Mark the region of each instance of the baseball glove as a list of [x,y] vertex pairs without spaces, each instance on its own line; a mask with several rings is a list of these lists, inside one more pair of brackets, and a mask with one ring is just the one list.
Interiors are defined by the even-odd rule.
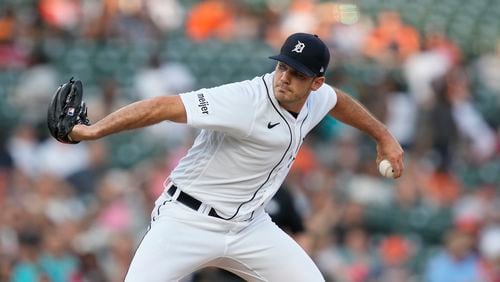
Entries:
[[52,136],[59,141],[63,143],[74,144],[79,143],[79,141],[73,141],[68,135],[76,124],[82,124],[89,125],[90,123],[87,117],[87,108],[82,100],[83,92],[82,84],[80,80],[74,81],[72,77],[68,82],[60,86],[56,91],[48,108],[47,119],[48,128]]

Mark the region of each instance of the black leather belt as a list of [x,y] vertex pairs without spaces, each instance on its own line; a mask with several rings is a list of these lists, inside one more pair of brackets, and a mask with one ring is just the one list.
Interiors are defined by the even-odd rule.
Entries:
[[[200,207],[202,204],[202,202],[194,198],[188,194],[180,190],[179,194],[176,200],[177,201],[194,210],[198,211]],[[177,186],[173,185],[167,190],[167,194],[173,197],[177,190]],[[214,217],[222,219],[224,219],[218,215],[214,208],[210,208],[208,215]]]

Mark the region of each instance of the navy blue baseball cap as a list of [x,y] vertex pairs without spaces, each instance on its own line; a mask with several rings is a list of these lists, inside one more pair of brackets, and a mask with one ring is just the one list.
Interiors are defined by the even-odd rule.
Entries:
[[309,77],[318,76],[324,76],[326,70],[330,59],[330,54],[328,48],[322,40],[316,35],[304,33],[295,33],[288,37],[281,48],[279,55],[268,57],[270,58],[285,63],[299,72]]

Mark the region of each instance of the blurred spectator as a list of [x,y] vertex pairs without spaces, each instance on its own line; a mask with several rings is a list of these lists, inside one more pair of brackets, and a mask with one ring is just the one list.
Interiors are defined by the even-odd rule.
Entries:
[[9,259],[12,260],[19,254],[20,248],[20,241],[18,237],[19,227],[19,219],[23,215],[18,204],[14,204],[12,200],[8,201],[5,201],[2,203],[3,211],[0,216],[0,256],[5,258],[7,262]]
[[61,234],[62,230],[58,228],[52,228],[46,231],[47,236],[44,237],[43,247],[44,251],[39,258],[40,263],[40,267],[46,274],[50,281],[55,282],[62,282],[69,281],[71,276],[75,272],[77,265],[77,258],[68,248],[69,244]]
[[344,281],[357,282],[368,281],[373,274],[375,259],[373,252],[370,248],[367,233],[362,229],[358,228],[348,229],[345,237],[345,241],[337,248],[326,249],[318,258],[318,266],[328,278],[334,281]]
[[7,6],[0,15],[0,45],[5,43],[12,42],[10,41],[14,38],[15,30],[15,22],[16,20],[14,11],[12,7]]
[[0,281],[11,281],[11,272],[13,263],[12,260],[4,256],[0,256]]
[[397,11],[382,11],[378,17],[378,23],[376,27],[368,37],[365,46],[365,54],[369,57],[376,59],[380,62],[390,65],[398,64],[403,62],[410,56],[418,52],[420,45],[420,37],[417,31],[411,26],[404,24]]
[[19,261],[15,265],[12,271],[11,281],[14,282],[37,281],[48,281],[47,274],[41,269],[39,264],[40,248],[42,239],[39,232],[41,230],[37,230],[32,227],[28,227],[22,230],[21,229],[18,236],[20,245],[20,252]]
[[377,276],[378,281],[391,282],[410,281],[412,277],[408,264],[413,255],[414,251],[411,242],[402,236],[398,235],[392,235],[380,241],[380,248],[379,250],[381,258],[381,269],[376,272],[380,272]]
[[[420,123],[421,129],[424,134],[419,136],[422,138],[417,139],[417,145],[424,147],[418,150],[425,150],[432,149],[436,154],[434,162],[436,167],[445,172],[452,165],[453,157],[452,152],[456,150],[459,142],[458,137],[458,129],[453,117],[453,106],[450,97],[450,93],[449,84],[444,76],[432,82],[432,85],[435,97],[435,101],[432,105],[428,113],[423,115]],[[430,146],[431,148],[424,148]]]
[[150,0],[148,1],[144,1],[144,4],[149,16],[155,25],[161,30],[165,32],[166,31],[174,30],[180,27],[183,21],[184,14],[185,12],[183,8],[177,0]]
[[488,200],[492,199],[485,199],[481,197],[482,189],[480,188],[475,188],[478,190],[468,194],[464,194],[461,198],[457,200],[453,207],[454,224],[458,227],[457,228],[472,235],[477,235],[477,234],[482,226],[485,223],[487,215],[487,210],[489,206]]
[[83,204],[79,198],[76,198],[71,188],[66,182],[50,174],[43,174],[38,176],[32,201],[33,199],[37,203],[32,205],[36,212],[43,213],[48,220],[52,223],[61,225],[76,221],[77,222],[83,218],[86,212],[86,210]]
[[103,267],[108,277],[107,281],[114,282],[119,282],[124,281],[125,276],[133,256],[134,250],[134,240],[126,232],[121,234],[116,234],[111,240],[111,249],[107,257],[104,258]]
[[[84,32],[87,37],[94,39],[99,39],[106,40],[110,38],[119,39],[129,42],[133,42],[142,45],[148,44],[158,36],[158,27],[155,23],[159,21],[153,22],[150,16],[151,7],[154,3],[146,6],[145,1],[140,0],[124,1],[107,0],[100,3],[99,1],[84,3],[83,8],[83,20],[86,24],[84,27]],[[161,8],[158,12],[162,12]]]
[[286,35],[298,32],[315,33],[318,23],[316,19],[315,8],[316,0],[292,0],[287,10],[282,19],[281,31],[283,35],[288,36]]
[[497,137],[495,133],[486,122],[481,114],[473,104],[470,96],[468,78],[462,70],[454,70],[448,77],[448,95],[452,105],[452,115],[458,129],[461,134],[470,144],[467,152],[471,160],[478,162],[483,162],[491,158],[496,153],[497,147]]
[[[328,190],[331,181],[328,172],[320,170],[319,164],[315,154],[310,145],[305,142],[297,154],[295,161],[292,166],[288,178],[285,182],[294,199],[294,204],[296,207],[299,214],[303,217],[311,216],[315,208],[321,209],[324,203],[321,202],[321,198],[317,202],[315,198],[323,196],[330,197]],[[319,205],[316,207],[313,205]]]
[[500,226],[490,226],[485,229],[482,233],[479,240],[479,249],[482,256],[482,260],[480,264],[480,277],[481,281],[487,281],[496,282],[500,281]]
[[416,101],[419,107],[426,109],[433,106],[436,101],[440,99],[435,92],[434,82],[445,75],[451,68],[461,60],[461,54],[457,47],[442,34],[436,31],[431,34],[426,34],[422,47],[422,51],[413,55],[407,59],[403,66],[405,75],[408,82],[410,93],[413,97],[414,101]]
[[131,176],[119,170],[115,170],[108,173],[101,182],[97,190],[98,201],[100,201],[99,210],[97,210],[96,219],[97,226],[102,229],[111,236],[117,234],[133,230],[136,228],[136,216],[140,216],[142,213],[134,209],[142,209],[141,200],[133,188],[135,184]]
[[[196,80],[192,73],[184,64],[176,62],[161,62],[158,54],[151,55],[148,67],[137,71],[134,84],[138,95],[141,100],[158,96],[179,94],[193,90]],[[182,145],[190,132],[190,129],[180,124],[169,122],[165,122],[155,126],[145,129],[163,144],[166,140],[166,145],[174,149]],[[176,134],[165,134],[165,132],[176,132]]]
[[417,122],[417,111],[418,113],[417,105],[408,92],[405,83],[399,79],[389,77],[386,83],[386,89],[387,105],[387,113],[385,121],[388,128],[405,149],[412,147],[415,137]]
[[[367,17],[360,16],[361,18],[357,22],[350,24],[336,23],[332,28],[332,37],[329,43],[334,47],[334,55],[336,58],[333,63],[337,63],[336,60],[347,60],[352,59],[357,60],[363,52],[364,45],[368,35],[372,32],[373,24],[371,20]],[[325,18],[331,18],[331,14],[326,13]]]
[[16,37],[20,32],[18,26],[18,16],[15,10],[15,8],[7,4],[6,7],[0,11],[0,70],[12,68],[19,68],[25,66],[27,57],[25,50],[23,50],[17,41]]
[[41,0],[38,5],[40,14],[44,22],[55,27],[62,29],[70,30],[76,26],[79,22],[79,18],[80,8],[79,1],[57,0]]
[[40,106],[48,103],[51,99],[58,85],[58,77],[56,69],[45,52],[42,48],[35,48],[29,58],[29,64],[27,69],[22,73],[15,91],[14,102],[18,110],[23,113],[22,116],[24,120],[34,122],[45,121],[46,109]]
[[[65,178],[73,174],[86,168],[89,163],[88,144],[81,144],[73,145],[63,144],[51,138],[45,140],[38,146],[37,151],[39,169],[39,173],[49,173],[61,178]],[[64,162],[60,161],[64,159]]]
[[469,235],[458,230],[452,230],[447,235],[445,241],[446,249],[440,251],[431,257],[425,273],[425,281],[431,282],[452,281],[478,281],[480,276],[478,267],[479,259],[473,252],[473,238]]
[[39,166],[37,154],[37,149],[39,144],[35,128],[31,123],[20,123],[8,140],[7,147],[9,154],[12,158],[16,168],[29,177],[34,178],[39,174]]
[[89,118],[91,122],[102,118],[106,115],[129,103],[129,99],[123,93],[119,86],[117,81],[113,78],[106,77],[102,79],[99,84],[96,95],[90,95],[86,101],[88,108],[94,109],[89,113]]
[[[126,236],[132,234],[136,235],[132,240],[140,240],[144,233],[147,223],[147,212],[144,206],[143,194],[137,190],[135,182],[132,180],[131,175],[116,170],[108,172],[100,182],[96,190],[97,194],[95,200],[89,203],[86,218],[81,221],[78,232],[72,236],[72,244],[76,251],[80,253],[87,253],[100,252],[102,256],[106,256],[107,252],[111,252],[112,242],[119,236]],[[134,249],[129,245],[131,251]],[[89,265],[85,266],[80,267],[90,267]]]
[[298,236],[305,231],[305,229],[302,218],[295,206],[293,195],[292,195],[287,187],[283,185],[278,191],[267,206],[266,205],[266,210],[269,214],[274,222],[282,229],[293,237]]
[[458,178],[454,173],[447,170],[442,167],[436,170],[425,177],[422,182],[423,190],[424,195],[431,205],[440,208],[445,208],[449,207],[459,198],[463,188],[461,183]]
[[359,163],[359,169],[358,174],[350,179],[345,184],[346,192],[350,200],[365,205],[370,205],[387,206],[392,199],[393,193],[393,184],[385,181],[380,177],[375,165],[373,165],[373,160],[361,160]]
[[186,33],[189,38],[194,41],[203,41],[209,38],[214,37],[221,39],[229,39],[233,36],[235,19],[234,6],[236,4],[231,1],[223,0],[203,0],[192,7],[186,21]]
[[102,39],[107,38],[113,36],[116,32],[116,27],[113,25],[117,18],[118,9],[117,8],[117,1],[111,0],[107,0],[103,1],[84,1],[82,7],[82,13],[83,34],[87,37],[91,39]]
[[96,255],[91,253],[84,253],[79,256],[79,260],[78,269],[74,272],[69,281],[70,282],[84,282],[88,281],[99,282],[104,282],[108,281],[103,271],[100,267],[97,261]]
[[[1,179],[5,179],[8,175],[7,176],[3,174],[6,170],[8,172],[15,167],[13,159],[9,151],[7,141],[8,143],[8,134],[12,134],[6,130],[2,130],[0,134],[0,172],[1,176],[2,175]],[[0,182],[0,183],[4,183],[5,182]]]
[[119,12],[117,20],[115,22],[117,31],[120,36],[120,39],[124,39],[128,42],[135,42],[141,45],[147,44],[156,39],[159,31],[154,23],[148,15],[144,8],[144,1],[140,0],[135,1],[117,1]]
[[[469,99],[470,94],[468,89],[467,78],[463,72],[456,70],[450,72],[445,76],[438,79],[433,82],[433,87],[436,97],[434,105],[430,112],[430,116],[426,116],[432,123],[423,122],[427,128],[426,135],[427,140],[432,140],[432,146],[438,154],[437,166],[445,170],[449,168],[453,161],[453,152],[457,151],[457,146],[463,143],[468,143],[466,153],[472,161],[483,162],[491,158],[496,151],[497,142],[495,134],[487,124]],[[420,139],[420,142],[426,142],[426,139]]]
[[88,154],[89,158],[89,162],[88,166],[71,174],[67,178],[67,180],[71,185],[77,197],[86,203],[92,201],[95,196],[98,184],[104,175],[109,166],[108,153],[109,148],[107,144],[102,142],[94,142],[89,144],[89,150]]
[[498,97],[500,94],[500,80],[497,78],[500,77],[500,40],[498,40],[494,52],[488,53],[481,55],[477,61],[475,66],[477,70],[477,74],[479,79],[481,83],[496,94],[498,99]]
[[451,66],[455,66],[459,65],[462,61],[462,52],[455,43],[446,36],[443,32],[436,29],[432,30],[432,29],[425,34],[425,48],[432,50],[440,54],[449,62]]
[[343,205],[341,205],[342,209],[340,216],[334,226],[332,231],[337,242],[343,245],[346,241],[347,234],[350,230],[361,229],[365,228],[365,224],[364,222],[365,218],[366,206],[359,203],[353,201],[349,201]]
[[500,197],[495,186],[491,186],[487,188],[488,192],[484,193],[483,199],[487,199],[488,203],[488,205],[486,209],[486,220],[485,220],[487,224],[500,224]]
[[161,62],[159,54],[152,54],[149,61],[149,65],[145,68],[137,71],[135,79],[135,88],[140,99],[145,99],[165,95],[171,95],[191,91],[195,84],[195,78],[191,71],[184,64],[176,62]]

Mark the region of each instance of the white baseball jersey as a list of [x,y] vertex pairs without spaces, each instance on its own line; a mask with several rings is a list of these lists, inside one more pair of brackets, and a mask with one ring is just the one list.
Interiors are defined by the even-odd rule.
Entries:
[[166,182],[170,181],[189,195],[214,208],[221,217],[228,219],[245,217],[268,202],[280,187],[293,163],[306,134],[323,119],[326,114],[336,105],[337,97],[333,88],[325,84],[316,91],[312,91],[297,118],[280,106],[274,95],[272,87],[274,72],[254,79],[186,93],[180,95],[186,109],[188,125],[201,129],[191,149],[175,168]]

